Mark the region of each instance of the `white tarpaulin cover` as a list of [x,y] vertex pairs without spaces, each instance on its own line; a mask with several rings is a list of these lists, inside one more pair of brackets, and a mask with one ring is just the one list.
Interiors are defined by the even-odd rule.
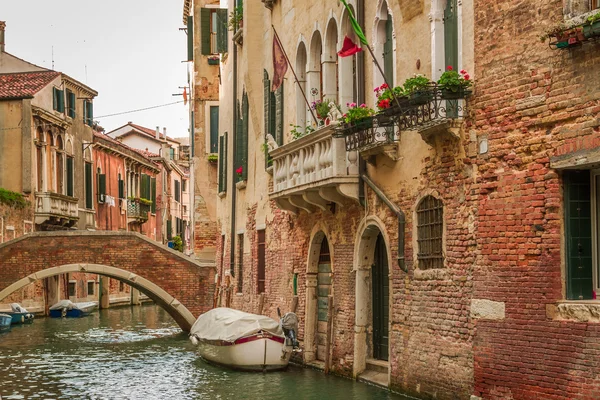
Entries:
[[260,331],[265,331],[279,336],[283,336],[283,332],[278,322],[271,318],[260,315],[252,314],[229,308],[216,308],[205,313],[200,316],[191,328],[190,335],[193,335],[200,339],[233,342],[239,338],[251,335]]

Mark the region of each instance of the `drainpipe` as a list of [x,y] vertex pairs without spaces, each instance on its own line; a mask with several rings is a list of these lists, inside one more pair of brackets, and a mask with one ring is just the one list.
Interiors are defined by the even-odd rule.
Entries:
[[388,197],[383,192],[365,173],[361,175],[363,180],[375,193],[396,215],[398,219],[398,239],[397,262],[401,270],[408,273],[405,263],[405,256],[404,252],[405,244],[405,215],[399,207],[390,201]]
[[[236,218],[236,183],[234,178],[235,158],[234,156],[231,171],[231,201],[231,212],[230,219],[231,217],[230,244],[230,273],[232,277],[234,276],[235,256],[235,242],[236,234],[235,236]],[[238,64],[237,44],[233,40],[233,83],[232,104],[234,108],[233,116],[232,139],[231,137],[232,146],[235,150],[236,141],[238,112],[236,100],[237,100],[238,70],[237,72]]]
[[[357,104],[361,104],[365,103],[365,61],[364,52],[360,52],[356,54],[357,85]],[[358,159],[359,165],[359,202],[364,208],[365,204],[365,189],[361,178],[363,174],[366,174],[366,161],[359,155]],[[357,21],[360,26],[364,28],[364,0],[357,0]]]

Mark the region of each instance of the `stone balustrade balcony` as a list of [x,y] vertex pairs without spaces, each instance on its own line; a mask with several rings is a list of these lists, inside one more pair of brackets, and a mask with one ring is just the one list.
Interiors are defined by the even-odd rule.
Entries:
[[53,192],[35,192],[35,223],[39,225],[53,225],[63,227],[71,227],[79,220],[78,209],[78,199],[76,198]]
[[333,125],[323,127],[318,130],[273,150],[269,152],[273,162],[273,190],[269,195],[271,200],[275,201],[280,208],[296,214],[300,209],[312,213],[318,208],[325,210],[333,203],[343,206],[348,199],[358,200],[358,153],[354,151],[346,151],[345,141],[343,137],[334,137],[335,129]]

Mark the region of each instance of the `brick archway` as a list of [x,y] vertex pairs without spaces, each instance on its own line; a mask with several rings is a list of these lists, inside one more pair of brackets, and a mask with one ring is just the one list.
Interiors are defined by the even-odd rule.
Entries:
[[214,289],[214,266],[200,263],[134,232],[106,232],[69,231],[65,232],[35,232],[0,245],[0,300],[17,290],[35,281],[57,275],[72,272],[87,272],[115,278],[128,284],[144,293],[167,311],[184,331],[188,331],[198,315],[211,308]]

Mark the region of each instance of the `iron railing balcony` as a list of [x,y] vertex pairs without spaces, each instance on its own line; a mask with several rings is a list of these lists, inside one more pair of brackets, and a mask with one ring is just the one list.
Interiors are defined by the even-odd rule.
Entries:
[[335,127],[331,125],[322,127],[315,131],[269,152],[272,158],[273,172],[273,189],[269,195],[270,199],[275,201],[279,208],[295,213],[301,209],[310,213],[318,208],[325,210],[333,203],[343,206],[348,199],[358,201],[358,153],[354,151],[346,151],[344,138],[334,137]]
[[392,102],[392,107],[382,111],[375,116],[364,120],[355,125],[340,125],[336,130],[336,135],[345,139],[346,150],[364,152],[375,147],[389,145],[398,141],[400,131],[409,130],[417,130],[423,137],[427,141],[431,135],[452,125],[453,121],[463,118],[467,110],[465,101],[470,95],[472,91],[462,89],[456,92],[447,91],[442,89],[436,84],[431,84],[426,88],[419,90],[409,97],[402,97]]
[[136,199],[128,199],[127,208],[127,216],[128,222],[132,222],[143,223],[148,220],[148,214],[150,210],[150,205],[145,204],[140,202]]

